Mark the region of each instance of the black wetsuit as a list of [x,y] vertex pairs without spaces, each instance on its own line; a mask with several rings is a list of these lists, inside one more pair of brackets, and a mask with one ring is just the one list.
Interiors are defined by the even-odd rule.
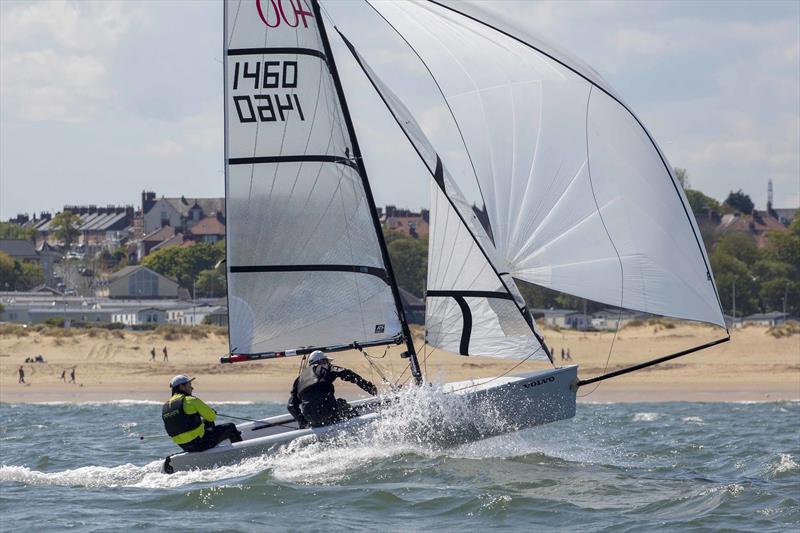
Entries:
[[355,384],[371,395],[377,394],[377,387],[350,370],[332,365],[318,365],[311,365],[302,371],[293,384],[287,408],[302,428],[309,424],[313,427],[324,426],[354,416],[353,410],[344,399],[335,399],[333,381],[338,378]]

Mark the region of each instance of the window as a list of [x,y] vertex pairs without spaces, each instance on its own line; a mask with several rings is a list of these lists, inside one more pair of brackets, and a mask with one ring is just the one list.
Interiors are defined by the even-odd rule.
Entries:
[[130,296],[136,298],[158,297],[158,276],[154,273],[144,269],[140,269],[128,277],[128,288]]

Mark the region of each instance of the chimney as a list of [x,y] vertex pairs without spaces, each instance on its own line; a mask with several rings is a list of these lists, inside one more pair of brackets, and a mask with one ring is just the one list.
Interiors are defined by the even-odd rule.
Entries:
[[156,196],[155,192],[149,191],[142,191],[142,212],[147,213],[153,206],[156,202]]

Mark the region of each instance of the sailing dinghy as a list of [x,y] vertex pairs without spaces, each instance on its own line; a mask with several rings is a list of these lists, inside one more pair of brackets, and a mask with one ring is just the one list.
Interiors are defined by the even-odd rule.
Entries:
[[[461,355],[524,360],[554,360],[517,287],[516,279],[623,309],[726,327],[712,273],[691,209],[664,156],[645,127],[601,77],[589,67],[468,2],[362,2],[352,9],[371,9],[388,31],[395,33],[431,76],[462,141],[471,169],[467,176],[452,176],[446,152],[438,151],[405,103],[400,90],[392,90],[368,64],[352,36],[337,28],[317,0],[231,0],[224,2],[225,156],[230,353],[223,364],[401,344],[416,386],[424,381],[382,232],[364,162],[371,154],[362,154],[329,39],[341,39],[430,176],[430,224],[426,308],[426,344]],[[488,406],[504,422],[489,427],[465,426],[448,432],[449,442],[455,444],[574,417],[577,388],[685,355],[727,341],[730,336],[581,381],[574,366],[446,384],[442,390],[479,412]],[[238,425],[244,440],[202,452],[174,454],[165,460],[165,472],[223,465],[268,452],[302,437],[326,438],[368,427],[394,400],[389,396],[352,402],[360,416],[327,427],[300,429],[289,414]],[[486,216],[483,221],[458,186],[472,180],[478,184]]]

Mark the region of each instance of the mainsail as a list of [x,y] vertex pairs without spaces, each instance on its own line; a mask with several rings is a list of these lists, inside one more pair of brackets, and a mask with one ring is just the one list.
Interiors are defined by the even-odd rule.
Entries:
[[335,67],[315,6],[303,0],[225,2],[225,156],[230,347],[232,354],[288,354],[317,349],[399,342],[407,332],[367,184],[347,113],[336,86]]
[[464,355],[476,355],[507,358],[544,358],[548,356],[541,337],[513,280],[509,275],[498,270],[495,249],[473,210],[444,166],[440,157],[414,118],[400,99],[378,76],[346,37],[338,32],[430,173],[430,224],[428,269],[426,299],[426,341],[433,346]]
[[368,2],[399,33],[427,67],[440,89],[462,137],[482,192],[497,252],[497,264],[515,278],[591,300],[647,313],[725,325],[706,254],[688,204],[662,153],[638,119],[594,71],[547,46],[516,31],[500,21],[466,2]]

